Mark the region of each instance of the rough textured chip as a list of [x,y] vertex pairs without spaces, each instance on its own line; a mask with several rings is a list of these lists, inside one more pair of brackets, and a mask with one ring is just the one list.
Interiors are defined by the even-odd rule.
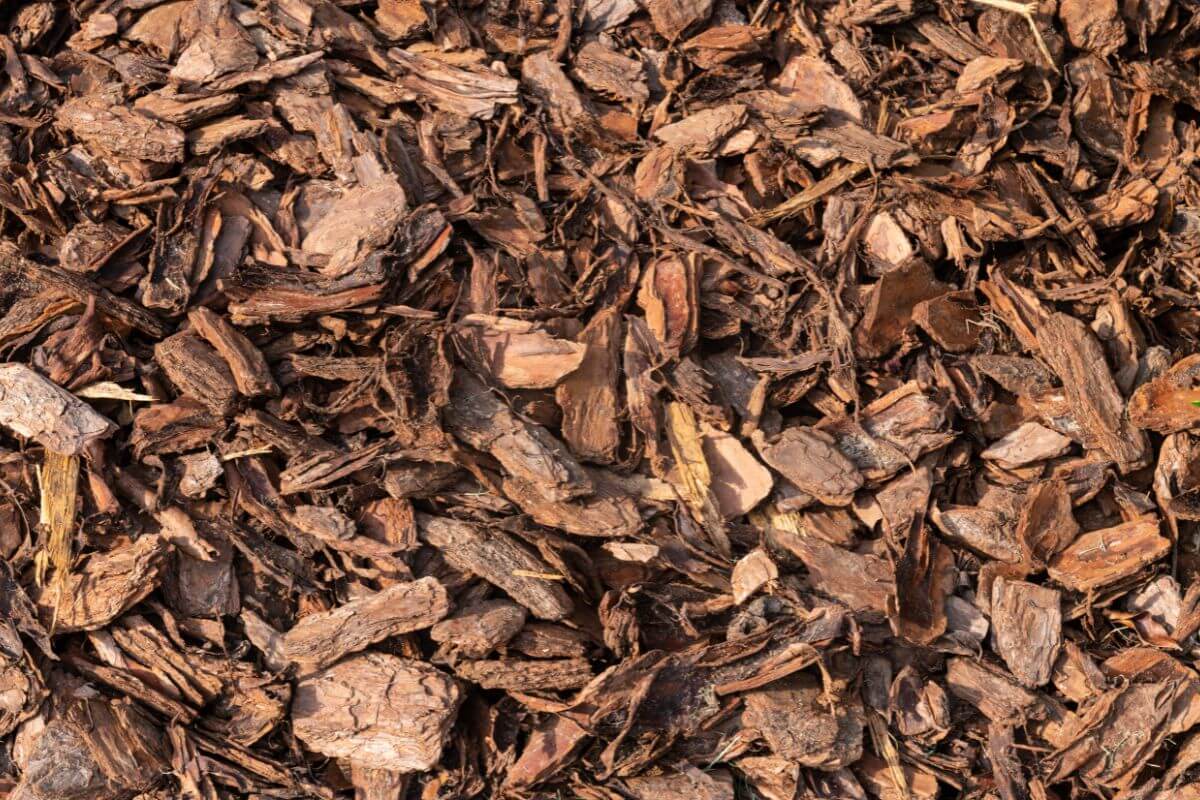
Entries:
[[98,413],[89,405],[22,364],[5,364],[0,367],[0,423],[25,437],[30,438],[59,453],[66,455],[79,455],[89,443],[108,436],[116,429],[113,423]]
[[290,713],[295,734],[307,747],[331,757],[342,758],[367,766],[405,772],[427,770],[438,762],[463,694],[453,679],[428,664],[378,653],[367,653],[349,659],[297,683]]
[[1031,689],[1048,683],[1062,642],[1062,630],[1061,595],[1057,590],[999,577],[993,582],[991,604],[992,627],[996,650],[1019,682]]

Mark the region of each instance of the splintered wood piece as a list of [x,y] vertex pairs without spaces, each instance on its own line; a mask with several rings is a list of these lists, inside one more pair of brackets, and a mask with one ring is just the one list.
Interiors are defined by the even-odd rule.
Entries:
[[36,578],[39,584],[45,584],[47,566],[54,566],[58,583],[66,580],[71,563],[80,467],[80,459],[76,456],[66,456],[50,451],[45,454],[44,462],[38,471],[38,480],[41,497],[40,522],[46,533],[44,549],[35,556]]
[[463,695],[455,681],[427,663],[371,652],[357,655],[297,683],[290,711],[294,734],[307,747],[330,757],[340,758],[375,769],[409,772],[431,769],[438,763]]
[[713,545],[726,556],[729,552],[729,545],[715,495],[712,489],[712,472],[704,452],[699,424],[693,409],[682,403],[670,403],[666,409],[666,432],[674,465],[668,476],[680,497],[704,529]]
[[1086,447],[1101,450],[1118,463],[1122,470],[1133,468],[1141,463],[1145,456],[1147,444],[1144,434],[1132,427],[1125,414],[1125,405],[1106,363],[1104,353],[1094,334],[1080,321],[1065,314],[1051,314],[1038,329],[1037,340],[1041,355],[1059,377],[1070,408],[1082,429]]
[[558,582],[561,578],[544,562],[533,555],[504,532],[494,529],[485,531],[470,523],[418,514],[418,526],[422,540],[439,549],[446,561],[459,570],[476,575],[499,588],[530,611],[538,619],[559,620],[571,613],[574,604]]
[[404,191],[394,177],[384,174],[374,178],[369,182],[342,189],[321,218],[312,223],[306,232],[301,245],[303,252],[322,257],[327,261],[320,269],[321,273],[331,278],[339,278],[350,275],[365,265],[377,250],[391,240],[409,215]]
[[1061,594],[1056,590],[1025,582],[998,577],[992,585],[991,609],[992,627],[996,650],[1019,682],[1030,689],[1045,685],[1050,679],[1062,641]]
[[1085,592],[1106,586],[1135,574],[1144,567],[1165,556],[1171,547],[1170,540],[1160,535],[1158,519],[1144,518],[1120,524],[1114,527],[1091,531],[1080,535],[1073,542],[1050,561],[1049,574],[1056,581],[1070,589]]
[[277,653],[304,672],[319,669],[335,662],[344,656],[390,637],[427,628],[444,618],[449,610],[449,600],[445,589],[435,578],[427,577],[414,582],[397,584],[370,595],[349,602],[331,610],[306,616],[280,638]]
[[[912,258],[915,252],[909,239],[892,214],[885,211],[874,215],[863,234],[863,246],[866,253],[885,265],[885,271],[900,266]],[[851,99],[852,109],[847,113],[861,121],[861,109],[857,107],[857,99]],[[795,65],[817,61],[816,59],[793,59],[785,69],[784,78],[788,73],[789,69]],[[800,87],[800,92],[811,91],[820,86],[819,81],[816,87]],[[826,65],[825,69],[832,73]],[[797,95],[793,91],[792,98]]]
[[144,116],[181,127],[186,130],[213,117],[232,111],[240,105],[240,96],[234,93],[228,93],[184,99],[179,96],[171,96],[160,90],[146,95],[134,101],[133,108]]
[[85,562],[74,567],[67,578],[44,588],[35,596],[43,622],[57,632],[64,633],[102,628],[154,591],[165,565],[169,547],[162,537],[150,535],[141,537],[131,544],[108,553],[94,553]]
[[853,462],[836,449],[833,437],[823,431],[804,427],[786,428],[775,440],[756,439],[755,443],[764,461],[798,488],[829,505],[844,506],[850,504],[854,494],[863,484],[863,478]]
[[765,739],[775,755],[807,767],[832,770],[854,763],[862,756],[864,719],[861,706],[849,698],[827,704],[819,680],[804,672],[744,695],[746,723],[756,729]]
[[0,423],[25,437],[30,438],[61,455],[80,455],[90,443],[110,436],[116,429],[115,425],[84,402],[23,364],[12,363],[0,365]]
[[200,126],[188,131],[185,136],[189,151],[200,156],[215,152],[237,141],[253,138],[265,132],[270,126],[269,121],[245,116],[230,116]]

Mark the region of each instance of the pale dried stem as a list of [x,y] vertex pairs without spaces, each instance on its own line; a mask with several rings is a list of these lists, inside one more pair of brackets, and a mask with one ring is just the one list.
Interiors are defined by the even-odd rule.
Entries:
[[974,2],[1017,14],[1023,17],[1029,25],[1039,49],[1049,66],[1053,69],[1057,69],[1055,62],[1037,26],[1033,16],[1037,9],[1037,3],[1022,3],[1011,0],[974,0]]

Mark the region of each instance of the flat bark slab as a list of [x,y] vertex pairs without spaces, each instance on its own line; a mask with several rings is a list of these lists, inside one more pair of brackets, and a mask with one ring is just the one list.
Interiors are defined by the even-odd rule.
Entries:
[[411,583],[399,583],[373,594],[349,602],[328,611],[307,615],[269,646],[273,654],[295,665],[305,673],[333,664],[345,656],[388,638],[428,628],[446,616],[450,608],[448,596],[443,586],[435,578],[427,577]]
[[0,364],[0,423],[22,436],[32,439],[62,455],[80,455],[88,444],[111,435],[115,428],[112,422],[94,410],[91,406],[22,364]]
[[44,621],[58,631],[65,632],[90,630],[104,627],[153,591],[166,564],[169,549],[166,541],[158,536],[144,536],[130,546],[107,553],[94,554],[60,584],[43,587],[36,599]]
[[1046,684],[1049,680],[1062,643],[1062,625],[1061,596],[1058,591],[1021,581],[1013,581],[1000,577],[992,584],[992,624],[996,649],[1019,682],[1028,687],[1035,688]]
[[805,428],[789,428],[774,440],[762,442],[758,449],[766,463],[781,474],[799,489],[831,505],[843,506],[849,504],[854,492],[862,485],[863,479],[855,464],[837,449],[833,437],[822,431]]
[[1105,529],[1081,534],[1051,562],[1049,569],[1052,577],[1061,584],[1077,591],[1086,591],[1105,586],[1136,573],[1145,566],[1163,558],[1170,549],[1170,541],[1160,534],[1158,521],[1142,519]]
[[862,755],[863,726],[862,711],[852,703],[842,703],[832,713],[821,707],[821,689],[817,682],[805,675],[778,682],[768,687],[752,691],[745,696],[747,723],[756,728],[766,740],[775,755],[806,767],[832,771],[856,762]]
[[428,664],[378,653],[359,654],[297,683],[292,703],[291,716],[295,735],[310,748],[327,756],[345,759],[366,766],[404,772],[427,770],[438,762],[463,695],[456,681]]
[[1038,333],[1038,343],[1043,356],[1061,380],[1069,404],[1078,421],[1088,447],[1101,450],[1123,467],[1139,463],[1144,456],[1147,445],[1143,434],[1130,425],[1124,411],[1125,404],[1105,363],[1102,349],[1095,337],[1080,321],[1064,314],[1057,314],[1048,318]]

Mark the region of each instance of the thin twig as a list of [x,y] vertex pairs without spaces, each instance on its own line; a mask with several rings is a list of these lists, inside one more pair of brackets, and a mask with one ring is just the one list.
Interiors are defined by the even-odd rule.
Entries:
[[1041,53],[1051,68],[1057,71],[1057,66],[1037,26],[1033,16],[1037,8],[1037,3],[1023,3],[1012,0],[974,0],[974,2],[1017,14],[1023,17],[1029,25],[1039,49]]

